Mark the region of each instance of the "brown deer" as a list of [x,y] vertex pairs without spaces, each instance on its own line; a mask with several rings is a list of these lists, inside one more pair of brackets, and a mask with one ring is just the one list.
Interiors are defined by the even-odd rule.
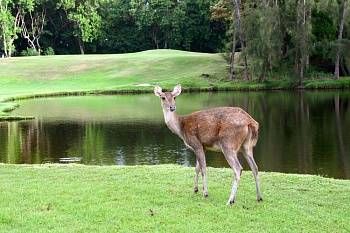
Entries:
[[258,139],[258,132],[259,124],[250,115],[240,108],[236,107],[221,107],[198,111],[186,116],[179,116],[175,113],[176,107],[175,99],[181,92],[181,85],[176,85],[172,92],[163,92],[161,87],[155,85],[154,94],[160,98],[164,116],[165,122],[169,129],[183,140],[186,146],[192,150],[196,156],[196,162],[194,184],[194,192],[198,193],[198,176],[200,171],[202,175],[203,185],[203,193],[204,197],[208,196],[206,168],[205,150],[222,151],[228,163],[233,170],[234,176],[231,193],[227,203],[229,206],[235,202],[236,194],[242,170],[243,169],[239,161],[237,156],[240,151],[243,154],[249,165],[253,173],[255,179],[257,198],[258,201],[262,201],[262,198],[259,185],[258,168],[253,157],[253,148],[256,144]]

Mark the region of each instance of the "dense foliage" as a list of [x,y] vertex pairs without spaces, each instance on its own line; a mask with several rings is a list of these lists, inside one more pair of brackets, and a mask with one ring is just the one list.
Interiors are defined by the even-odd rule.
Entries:
[[232,38],[231,49],[231,64],[234,59],[234,54],[238,42],[244,59],[241,61],[245,72],[230,67],[231,79],[235,78],[242,72],[247,80],[251,77],[245,74],[250,74],[263,80],[268,77],[294,73],[298,79],[301,86],[304,77],[311,73],[321,71],[334,73],[335,78],[339,78],[339,74],[346,75],[350,73],[350,66],[348,60],[350,55],[348,51],[350,46],[350,33],[349,29],[350,21],[349,13],[350,9],[348,0],[264,0],[260,1],[252,0],[220,0],[214,7],[215,18],[233,22],[230,31]]
[[[350,74],[349,42],[350,38],[350,4],[348,0],[180,0],[33,0],[0,0],[0,52],[9,57],[13,55],[107,53],[124,53],[152,49],[166,48],[202,52],[227,52],[229,60],[232,64],[230,71],[232,79],[243,76],[247,79],[255,77],[263,81],[266,77],[277,76],[292,71],[302,80],[305,76],[315,71],[334,73],[336,77]],[[233,59],[235,52],[241,52],[237,59]],[[242,65],[233,67],[233,63]]]

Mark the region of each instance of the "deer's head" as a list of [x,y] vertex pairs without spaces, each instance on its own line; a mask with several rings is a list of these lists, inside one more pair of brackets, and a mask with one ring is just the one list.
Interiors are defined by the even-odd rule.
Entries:
[[176,102],[175,100],[178,95],[180,95],[181,91],[181,85],[176,85],[173,90],[172,92],[162,92],[162,88],[158,86],[155,86],[154,90],[154,94],[159,97],[160,97],[161,101],[161,104],[164,111],[170,111],[172,112],[176,110]]

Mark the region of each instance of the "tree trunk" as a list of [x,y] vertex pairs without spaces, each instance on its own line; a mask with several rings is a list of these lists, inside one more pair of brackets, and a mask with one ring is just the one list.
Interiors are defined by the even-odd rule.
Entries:
[[305,48],[306,50],[306,10],[305,1],[307,0],[303,0],[302,3],[302,33],[301,44],[300,55],[301,53],[300,60],[300,67],[299,86],[302,86],[302,82],[304,78],[305,59],[306,55],[307,56],[306,52]]
[[267,65],[266,66],[271,73],[273,67],[272,65],[272,62],[271,53],[268,54]]
[[157,36],[157,29],[153,28],[152,29],[152,38],[156,49],[159,49],[159,46]]
[[344,22],[346,17],[346,8],[347,0],[343,0],[341,12],[341,17],[339,25],[338,40],[336,56],[335,62],[335,66],[334,77],[335,79],[339,79],[339,72],[340,54],[340,46],[339,44],[342,39],[344,26]]
[[268,66],[268,59],[265,59],[263,63],[262,71],[259,77],[259,82],[261,82],[265,81],[266,71],[266,70]]
[[3,33],[3,45],[5,56],[6,57],[8,57],[8,53],[6,39],[5,33]]
[[29,12],[29,18],[27,25],[25,19],[27,14],[24,13],[19,15],[19,18],[21,22],[21,31],[23,38],[25,38],[32,49],[38,52],[39,56],[40,54],[40,46],[39,41],[41,33],[42,34],[45,21],[45,11],[41,12],[41,16],[37,14],[32,15],[32,12]]
[[[236,38],[236,30],[234,27],[233,31],[232,40],[232,48],[230,58],[230,65],[229,78],[230,80],[234,80],[236,78],[235,75],[234,67],[235,57]],[[234,17],[233,18],[234,20]]]
[[82,38],[77,38],[80,51],[81,55],[84,55],[84,45],[82,40],[80,39]]
[[[244,62],[245,66],[244,73],[244,78],[245,80],[249,80],[248,67],[247,55],[244,53]],[[242,51],[244,51],[244,47],[245,48],[243,44],[242,46]]]
[[299,87],[303,86],[302,85],[302,82],[304,78],[304,61],[303,56],[301,56],[300,61],[300,66],[299,81]]
[[308,23],[310,20],[310,13],[306,5],[306,0],[301,0],[298,2],[297,9],[297,29],[300,33],[300,37],[297,37],[298,41],[298,48],[296,49],[295,64],[296,65],[297,73],[299,77],[299,83],[298,81],[299,86],[302,86],[302,83],[304,79],[305,69],[307,66],[309,53],[308,55],[308,39],[309,41],[308,32]]
[[37,50],[39,57],[41,54],[41,47],[39,42],[39,38],[37,38],[36,41],[37,46]]
[[244,53],[245,49],[243,34],[241,27],[241,21],[240,8],[241,4],[240,0],[232,0],[235,7],[236,20],[236,24],[237,30],[239,36],[239,40],[241,45],[241,53],[244,54],[244,62],[245,66],[244,75],[245,76],[244,79],[247,80],[249,79],[248,74],[248,66],[247,57]]
[[[11,46],[9,47],[8,48],[7,57],[9,57],[9,59],[12,55],[12,47]],[[12,45],[12,43],[10,44]]]

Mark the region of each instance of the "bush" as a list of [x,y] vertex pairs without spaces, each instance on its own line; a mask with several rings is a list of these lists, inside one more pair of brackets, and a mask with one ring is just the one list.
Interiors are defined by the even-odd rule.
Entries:
[[38,56],[39,54],[39,53],[36,49],[30,48],[25,49],[27,50],[22,50],[20,54],[22,56]]
[[48,56],[52,55],[55,55],[55,52],[53,48],[51,47],[49,47],[45,49],[43,54]]

